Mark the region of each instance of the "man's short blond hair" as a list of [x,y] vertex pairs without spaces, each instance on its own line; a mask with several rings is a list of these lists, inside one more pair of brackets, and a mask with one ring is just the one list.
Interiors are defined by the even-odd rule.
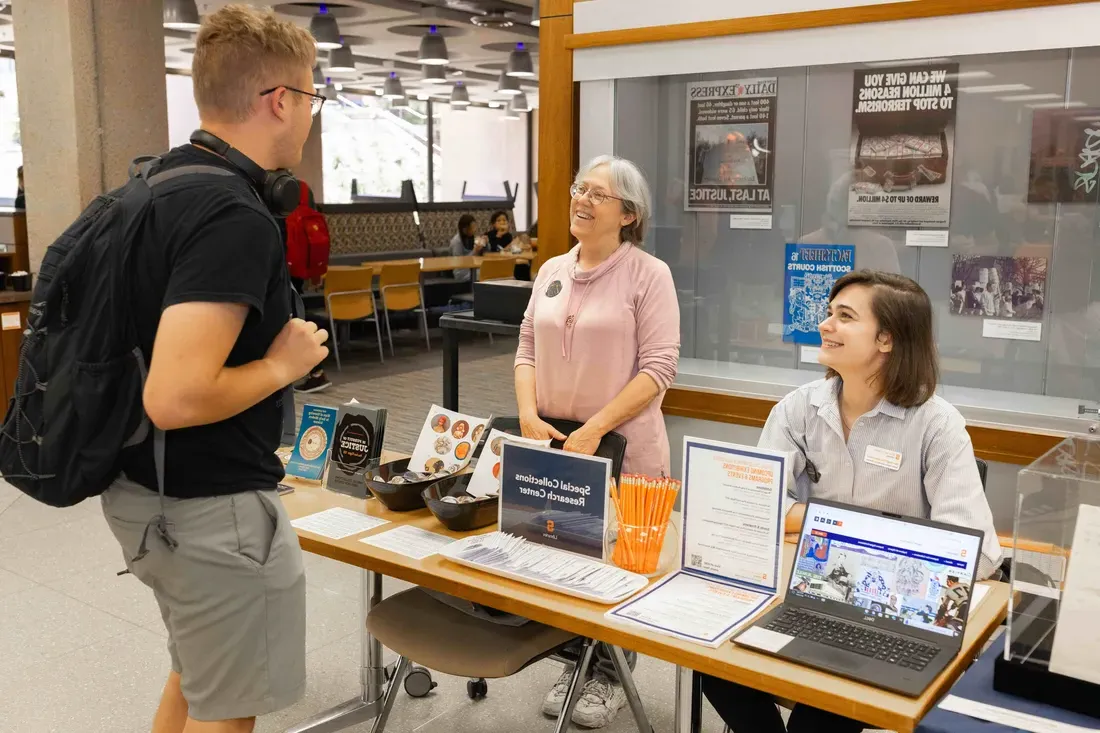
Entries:
[[239,4],[226,6],[205,18],[197,35],[192,71],[194,97],[201,116],[204,120],[226,123],[247,121],[261,92],[272,87],[293,84],[302,70],[312,68],[316,58],[316,48],[312,37],[307,30],[287,21],[280,20],[270,11]]

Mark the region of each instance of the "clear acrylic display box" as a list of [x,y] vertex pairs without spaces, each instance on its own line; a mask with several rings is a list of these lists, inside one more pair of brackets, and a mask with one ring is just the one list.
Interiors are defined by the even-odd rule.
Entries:
[[1010,595],[1004,653],[996,664],[994,687],[1001,691],[1046,702],[1092,715],[1100,699],[1100,686],[1048,671],[1056,631],[1061,590],[1070,558],[1079,507],[1083,504],[1100,506],[1100,439],[1069,436],[1018,474],[1015,512]]

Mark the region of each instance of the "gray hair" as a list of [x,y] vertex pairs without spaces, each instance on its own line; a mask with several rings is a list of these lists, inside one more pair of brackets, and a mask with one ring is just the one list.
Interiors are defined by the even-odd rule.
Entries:
[[644,241],[647,231],[652,208],[650,190],[645,178],[640,169],[633,162],[614,155],[602,155],[594,158],[580,168],[575,179],[578,184],[596,168],[607,165],[611,189],[610,194],[620,198],[624,212],[635,215],[635,221],[620,228],[620,242],[629,242],[640,246]]

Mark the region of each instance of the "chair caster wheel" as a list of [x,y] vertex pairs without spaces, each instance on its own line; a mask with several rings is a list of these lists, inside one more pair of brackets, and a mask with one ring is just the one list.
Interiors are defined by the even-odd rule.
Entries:
[[467,683],[467,691],[468,697],[472,700],[478,700],[483,699],[487,696],[488,690],[487,682],[483,679],[479,679],[475,680],[469,680]]
[[403,683],[405,691],[410,697],[417,698],[421,698],[426,696],[439,685],[432,680],[431,672],[426,668],[418,666],[412,666],[407,673]]

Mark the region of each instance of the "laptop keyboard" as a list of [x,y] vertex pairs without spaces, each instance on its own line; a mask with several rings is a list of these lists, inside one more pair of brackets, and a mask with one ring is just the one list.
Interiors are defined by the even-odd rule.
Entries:
[[791,608],[785,608],[782,613],[764,628],[791,636],[847,650],[871,658],[921,672],[941,650],[937,647],[868,628],[864,626]]

